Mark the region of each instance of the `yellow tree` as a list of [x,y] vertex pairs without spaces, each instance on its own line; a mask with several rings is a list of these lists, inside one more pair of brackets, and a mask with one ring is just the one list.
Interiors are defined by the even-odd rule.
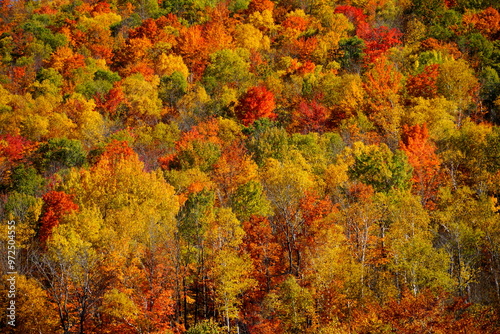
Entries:
[[470,105],[475,99],[479,84],[473,70],[465,60],[460,59],[458,60],[449,60],[440,65],[438,79],[437,81],[438,91],[441,94],[447,99],[456,103],[457,105],[457,109],[455,119],[458,126],[460,126],[467,115],[465,113]]
[[269,37],[264,35],[258,28],[251,24],[243,24],[235,26],[235,40],[238,46],[249,50],[254,51],[268,50],[270,47],[270,41]]
[[480,199],[476,199],[476,195],[470,188],[463,186],[453,192],[448,187],[441,189],[440,200],[440,209],[436,217],[442,232],[440,234],[441,240],[446,246],[451,263],[449,270],[457,285],[458,293],[471,299],[472,290],[474,283],[478,277],[481,258],[482,239],[485,233],[484,227],[491,214],[489,210],[482,212],[485,208],[481,203]]
[[356,286],[360,283],[361,268],[354,258],[351,254],[348,241],[343,227],[334,221],[336,213],[334,213],[328,217],[323,218],[323,222],[317,224],[315,234],[314,240],[309,240],[309,247],[306,254],[307,264],[306,279],[310,281],[313,288],[314,297],[321,327],[334,322],[347,315],[350,300],[357,297],[354,293],[357,291]]
[[181,73],[185,79],[189,76],[189,71],[181,56],[170,54],[166,55],[165,53],[161,53],[158,57],[155,65],[156,73],[161,76],[168,76],[172,75],[176,71]]
[[381,276],[377,276],[379,269],[383,267],[387,262],[387,255],[385,252],[383,244],[384,236],[384,229],[381,223],[382,213],[379,207],[374,201],[373,187],[354,183],[348,189],[347,193],[348,197],[344,199],[339,211],[336,215],[338,223],[343,227],[352,256],[359,265],[358,288],[352,293],[359,293],[361,298],[368,296],[377,291],[375,284],[383,281]]
[[[16,275],[16,301],[15,305],[16,309],[15,322],[15,332],[20,332],[28,334],[43,333],[54,333],[58,332],[58,315],[56,309],[49,299],[47,291],[43,287],[36,279],[28,277],[24,275]],[[0,299],[3,305],[9,305],[10,299],[7,298],[9,294],[9,286],[3,283],[0,287],[1,294]],[[7,311],[7,307],[1,312],[5,319],[9,319],[5,313]],[[4,275],[3,278],[9,278]]]
[[342,14],[338,14],[334,13],[334,9],[327,5],[324,5],[318,8],[318,15],[324,28],[323,27],[323,32],[318,39],[318,46],[312,55],[322,64],[328,65],[328,60],[332,58],[338,50],[340,40],[348,37],[348,30],[353,28],[347,17]]
[[99,112],[95,110],[96,105],[93,100],[86,100],[82,95],[75,93],[70,96],[61,107],[61,111],[67,116],[73,126],[73,132],[66,134],[67,137],[81,140],[86,147],[90,147],[98,143],[103,140],[105,129],[104,120]]

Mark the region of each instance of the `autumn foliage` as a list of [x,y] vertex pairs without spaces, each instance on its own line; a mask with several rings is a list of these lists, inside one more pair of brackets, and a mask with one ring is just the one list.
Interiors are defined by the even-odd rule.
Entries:
[[412,178],[414,191],[421,197],[424,205],[430,209],[434,208],[441,175],[440,166],[440,160],[436,152],[437,149],[434,144],[430,141],[427,127],[424,123],[423,125],[416,125],[412,127],[406,127],[403,136],[402,141],[400,145],[402,150],[407,154],[409,163],[413,166],[413,174]]
[[262,118],[274,119],[278,116],[274,113],[275,105],[275,101],[274,94],[262,85],[257,87],[252,87],[242,96],[236,109],[237,114],[239,118],[244,125],[250,125],[256,120]]
[[432,98],[436,97],[438,92],[437,85],[437,80],[439,72],[439,64],[433,64],[425,67],[423,71],[419,74],[408,78],[406,85],[408,92],[411,96],[417,97]]
[[40,225],[38,233],[38,237],[41,242],[46,242],[49,237],[51,236],[53,228],[57,227],[61,221],[62,217],[78,209],[78,205],[73,202],[73,196],[59,191],[52,191],[47,193],[43,196],[44,208],[39,223]]
[[[0,220],[17,224],[5,226],[0,238],[6,272],[16,272],[16,326],[2,322],[0,332],[12,333],[165,334],[500,333],[500,8],[496,1],[440,0],[272,1],[268,0],[96,1],[0,1]],[[9,285],[0,283],[0,315],[8,320]],[[11,267],[13,231],[15,235],[15,269]]]

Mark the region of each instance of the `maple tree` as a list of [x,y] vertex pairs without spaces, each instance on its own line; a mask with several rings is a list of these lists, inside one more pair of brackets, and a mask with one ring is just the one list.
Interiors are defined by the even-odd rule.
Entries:
[[243,124],[248,126],[258,119],[263,118],[274,119],[278,116],[274,113],[275,105],[275,101],[274,94],[265,87],[261,86],[250,88],[241,98],[237,107],[236,111]]
[[44,243],[50,237],[53,228],[59,225],[62,216],[70,213],[78,209],[78,205],[73,202],[72,196],[69,195],[63,192],[57,192],[53,191],[44,195],[43,199],[44,201],[44,206],[42,215],[40,219],[40,225],[38,235],[39,239]]
[[440,161],[436,153],[436,147],[430,142],[427,128],[425,124],[421,126],[417,125],[406,129],[401,146],[402,150],[408,155],[408,162],[412,165],[413,169],[412,186],[415,191],[422,199],[422,203],[430,209],[434,208],[438,186],[440,182]]
[[202,29],[199,25],[194,25],[187,29],[183,29],[177,46],[178,50],[177,52],[182,56],[191,73],[198,79],[200,78],[208,62],[208,42],[202,33]]

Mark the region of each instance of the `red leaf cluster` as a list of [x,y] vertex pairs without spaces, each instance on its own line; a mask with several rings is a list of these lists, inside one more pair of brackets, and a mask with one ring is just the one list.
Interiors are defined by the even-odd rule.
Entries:
[[420,196],[423,204],[429,209],[434,209],[437,192],[440,182],[440,160],[436,152],[436,146],[431,142],[426,125],[404,126],[404,132],[400,145],[401,149],[407,154],[409,163],[413,166],[413,175],[412,179],[414,192]]

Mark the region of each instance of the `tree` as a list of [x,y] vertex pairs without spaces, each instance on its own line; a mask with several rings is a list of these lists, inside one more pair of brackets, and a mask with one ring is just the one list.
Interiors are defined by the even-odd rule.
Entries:
[[439,64],[433,64],[425,67],[422,73],[409,77],[406,83],[406,87],[410,95],[416,97],[433,98],[437,97],[438,90],[437,87],[437,79],[439,72]]
[[357,286],[352,293],[363,299],[366,297],[379,292],[377,284],[383,283],[383,277],[377,275],[381,268],[386,265],[388,261],[387,254],[384,244],[384,231],[382,223],[382,212],[380,206],[374,202],[374,192],[372,187],[361,184],[353,183],[350,187],[336,217],[339,224],[343,229],[348,242],[348,245],[353,258],[359,266],[359,271],[355,277],[358,279]]
[[257,28],[251,24],[243,24],[235,26],[235,40],[238,46],[249,50],[254,51],[268,50],[270,47],[270,41],[269,37],[265,35]]
[[326,27],[325,32],[318,37],[318,46],[313,55],[314,59],[318,59],[321,64],[327,65],[331,57],[338,54],[340,46],[340,41],[345,39],[348,37],[347,32],[352,26],[346,16],[342,14],[334,13],[333,9],[329,6],[324,5],[320,7],[318,15],[323,27]]
[[412,292],[415,296],[427,289],[437,292],[442,291],[450,291],[455,285],[448,271],[450,266],[449,256],[443,249],[435,248],[433,244],[437,231],[431,224],[430,217],[421,203],[419,198],[405,191],[394,191],[384,196],[379,198],[381,207],[383,206],[386,232],[384,230],[384,244],[387,248],[390,260],[388,267],[394,274],[394,284],[401,294],[407,289]]
[[470,105],[474,100],[476,91],[478,86],[478,81],[468,63],[462,59],[458,60],[451,60],[441,64],[437,84],[439,93],[449,100],[457,103],[456,123],[460,125],[467,114],[466,113]]
[[172,54],[166,55],[165,53],[161,53],[158,57],[158,61],[155,63],[156,71],[159,76],[171,76],[175,72],[179,72],[184,78],[188,77],[189,73],[188,69],[183,60],[181,56],[177,56]]
[[275,107],[275,98],[273,93],[263,86],[258,86],[249,88],[246,93],[242,95],[236,108],[237,115],[245,126],[252,124],[256,120],[262,118],[267,118],[273,120],[278,116],[274,113]]
[[420,126],[406,127],[404,130],[403,140],[400,144],[401,149],[405,152],[408,157],[408,161],[413,168],[412,187],[416,193],[420,196],[422,203],[426,208],[431,209],[435,208],[437,192],[440,182],[440,160],[436,152],[437,148],[430,140],[426,124]]
[[279,234],[279,239],[286,251],[288,266],[288,273],[293,274],[298,274],[301,267],[301,254],[298,245],[297,237],[302,231],[304,222],[300,214],[300,200],[304,196],[306,191],[310,189],[314,186],[314,180],[309,171],[310,167],[307,163],[301,156],[297,156],[296,161],[287,160],[281,162],[271,158],[267,160],[260,175],[267,197],[271,203],[275,214],[273,218],[273,225]]
[[179,111],[180,117],[179,123],[181,128],[185,127],[189,128],[201,122],[205,121],[208,117],[213,116],[212,111],[208,108],[210,103],[212,100],[205,89],[202,85],[197,85],[191,89],[181,98],[177,101],[176,106]]
[[339,42],[339,47],[342,53],[342,57],[340,58],[340,62],[342,66],[352,73],[357,73],[361,72],[362,60],[364,56],[364,50],[366,46],[364,41],[356,36],[342,39]]
[[485,329],[480,327],[485,325],[478,316],[477,320],[471,311],[467,302],[459,298],[454,298],[451,302],[447,302],[447,295],[443,293],[434,294],[430,291],[426,291],[416,296],[407,291],[405,291],[400,300],[392,300],[385,305],[380,314],[383,322],[389,324],[395,330],[402,333],[413,333],[428,330],[450,332],[455,332],[466,331],[472,333],[481,333]]
[[215,266],[213,269],[213,273],[215,280],[216,300],[220,305],[220,310],[226,319],[227,331],[230,332],[231,328],[230,323],[232,319],[238,318],[238,307],[241,302],[239,296],[250,288],[254,284],[254,280],[248,277],[251,270],[251,264],[248,258],[240,256],[234,251],[228,250],[220,250],[215,259]]
[[41,175],[37,173],[36,169],[31,166],[22,164],[17,166],[13,169],[10,177],[11,181],[11,186],[12,190],[22,193],[30,195],[39,195],[43,190],[46,181]]
[[51,238],[47,241],[46,252],[31,259],[37,268],[37,277],[44,285],[51,302],[55,307],[59,316],[59,326],[64,332],[77,331],[84,334],[93,324],[91,319],[95,314],[100,299],[110,281],[109,269],[103,266],[103,254],[97,254],[88,241],[82,239],[73,228],[59,226],[55,227]]
[[245,91],[250,85],[252,75],[249,70],[250,66],[249,61],[249,52],[245,49],[238,49],[234,50],[228,49],[223,49],[210,54],[210,63],[205,70],[203,82],[212,96],[217,96],[224,85],[228,87],[233,87],[240,91]]
[[106,115],[115,116],[121,104],[125,102],[125,96],[119,84],[115,84],[113,88],[111,88],[103,97],[99,94],[95,96],[96,108],[97,110],[101,110],[102,113]]
[[268,119],[263,118],[254,122],[251,128],[251,134],[247,140],[247,146],[257,164],[261,166],[265,163],[268,158],[273,158],[278,160],[282,160],[289,154],[288,134],[285,129],[274,126]]
[[[402,34],[395,28],[391,28],[384,26],[380,26],[373,29],[367,21],[367,17],[360,8],[347,5],[337,6],[334,12],[344,14],[356,26],[356,36],[362,39],[366,47],[365,52],[366,57],[365,62],[369,64],[373,63],[389,49],[394,46],[401,43],[400,38]],[[351,39],[351,45],[360,43],[355,39]]]
[[466,187],[460,187],[457,191],[452,193],[448,187],[441,191],[441,205],[438,217],[437,216],[441,231],[440,235],[441,240],[445,242],[450,258],[451,262],[450,272],[457,285],[457,291],[460,296],[465,296],[470,299],[472,291],[471,289],[473,282],[477,276],[476,268],[480,259],[480,249],[481,239],[484,233],[480,227],[483,216],[480,212],[480,208],[479,204],[470,188]]
[[219,187],[218,191],[220,200],[222,203],[226,203],[235,193],[241,186],[251,181],[255,181],[257,178],[257,165],[252,161],[243,145],[243,143],[234,141],[234,144],[226,148],[214,167],[213,176],[213,180],[218,183]]
[[461,128],[456,128],[455,124],[447,128],[443,127],[443,132],[437,142],[443,169],[446,173],[446,179],[452,188],[456,190],[463,185],[470,187],[479,194],[486,192],[490,185],[490,176],[488,172],[488,161],[486,147],[486,139],[489,133],[491,133],[491,128],[485,124],[476,124],[467,117],[462,123]]
[[[235,21],[229,17],[229,8],[225,8],[222,6],[217,6],[208,14],[211,16],[212,20],[204,24],[204,35],[208,43],[208,50],[209,54],[225,49],[232,49],[234,46],[233,36]],[[245,0],[234,0],[231,4],[236,7],[243,5],[245,7]],[[231,6],[230,2],[229,6]]]
[[203,171],[208,171],[212,169],[222,153],[221,140],[218,136],[218,132],[220,128],[217,120],[211,119],[204,123],[200,123],[198,126],[194,127],[189,131],[184,133],[176,143],[176,152],[160,159],[163,166],[172,168],[183,169],[198,168]]
[[424,23],[428,24],[433,23],[442,15],[445,10],[445,5],[444,1],[439,0],[425,1],[421,0],[417,0],[413,2],[412,11],[416,13],[420,17],[421,17]]
[[273,233],[272,227],[270,221],[266,218],[257,216],[253,216],[242,224],[245,231],[242,247],[249,256],[252,262],[252,277],[258,282],[249,293],[253,298],[249,298],[248,302],[252,302],[255,297],[258,300],[263,300],[266,293],[270,292],[278,280],[280,275],[284,270],[280,257],[283,250],[276,237]]
[[492,7],[488,7],[482,11],[474,14],[468,14],[464,15],[463,19],[465,24],[471,24],[479,31],[483,34],[491,38],[495,36],[500,30],[500,23],[499,25],[500,18],[500,14],[496,9]]
[[202,32],[202,27],[199,25],[194,25],[189,28],[181,30],[178,44],[176,48],[176,52],[181,55],[189,70],[193,75],[195,79],[200,79],[208,62],[208,57],[209,53],[208,48],[208,42]]
[[333,215],[323,218],[323,223],[318,223],[314,230],[314,238],[308,240],[309,246],[306,253],[307,257],[306,277],[312,287],[313,296],[315,301],[317,314],[319,319],[320,328],[324,327],[328,323],[333,322],[337,319],[341,319],[347,316],[350,300],[356,298],[355,294],[361,278],[361,268],[352,255],[348,240],[342,226],[332,221],[337,212],[333,211]]
[[[43,332],[55,332],[58,330],[57,325],[57,313],[50,301],[47,292],[40,283],[33,278],[22,275],[16,275],[16,313],[15,330],[29,334],[33,334]],[[10,287],[3,283],[0,287],[2,294],[2,303],[8,305],[10,301],[7,297],[9,294]],[[2,314],[7,318],[6,310]]]
[[188,89],[188,85],[185,77],[180,72],[176,71],[169,76],[163,76],[160,81],[159,92],[159,96],[162,101],[167,103],[167,105],[174,106],[179,99],[186,93]]
[[28,163],[27,159],[36,147],[37,144],[26,139],[21,136],[14,136],[10,134],[0,136],[0,161],[1,183],[5,185],[9,182],[9,179],[12,168],[21,163]]
[[42,214],[39,221],[38,237],[41,242],[45,243],[51,235],[54,227],[58,226],[63,215],[66,215],[78,209],[79,207],[73,200],[73,196],[69,195],[64,192],[56,191],[51,191],[43,196],[44,205],[42,210]]
[[[169,328],[172,314],[171,308],[172,300],[170,290],[175,282],[164,277],[173,277],[169,264],[173,257],[174,234],[178,231],[175,216],[179,208],[179,203],[172,186],[168,185],[160,173],[144,171],[144,164],[139,160],[137,154],[124,142],[115,141],[108,144],[93,166],[87,170],[71,170],[60,186],[64,191],[73,193],[74,202],[82,209],[66,217],[57,232],[59,236],[48,246],[55,253],[47,264],[51,280],[62,280],[61,285],[68,285],[76,290],[77,303],[85,303],[86,298],[91,298],[93,304],[87,304],[89,309],[79,308],[79,312],[86,312],[86,317],[82,320],[86,324],[95,322],[100,313],[98,306],[104,295],[108,292],[107,303],[102,311],[110,316],[108,311],[113,302],[112,295],[108,290],[109,282],[113,282],[113,287],[124,292],[141,313],[136,319],[128,318],[126,311],[118,310],[109,325],[117,324],[122,327],[129,321],[140,330],[159,330]],[[81,288],[87,285],[91,286],[89,291]],[[77,265],[70,266],[73,258]],[[62,272],[56,268],[64,268]],[[66,270],[73,274],[69,275]]]
[[126,98],[128,109],[128,119],[133,124],[139,120],[143,120],[150,123],[160,118],[162,112],[161,105],[162,107],[161,101],[158,96],[158,92],[157,88],[160,83],[159,77],[154,77],[152,81],[148,81],[140,74],[135,74],[124,79],[121,85],[124,94]]
[[45,170],[51,173],[55,172],[62,168],[81,167],[86,161],[86,153],[84,150],[81,142],[77,140],[69,140],[65,138],[49,139],[48,142],[40,146],[37,152],[40,156],[39,160],[35,163],[40,170]]
[[376,28],[372,28],[368,31],[358,35],[365,40],[366,47],[365,52],[366,56],[365,63],[372,63],[385,54],[387,50],[401,43],[400,37],[402,36],[398,29],[394,28],[389,28],[385,26],[381,26]]
[[408,187],[411,176],[411,166],[408,164],[406,156],[403,152],[398,150],[393,153],[385,144],[375,145],[365,145],[360,142],[355,142],[352,151],[348,150],[346,154],[353,154],[354,162],[349,168],[348,172],[351,178],[358,180],[368,185],[373,186],[376,191],[383,192],[387,192],[393,188],[399,188],[403,189]]
[[430,99],[426,99],[421,97],[410,100],[413,105],[409,106],[402,120],[404,125],[413,126],[425,124],[429,131],[429,136],[432,138],[440,138],[444,130],[455,126],[455,111],[457,107],[455,102],[447,100],[443,97],[441,97]]
[[256,180],[253,180],[239,186],[231,197],[229,202],[231,207],[239,219],[244,220],[249,218],[254,215],[266,216],[271,214],[271,206],[265,195],[262,183]]
[[96,106],[95,102],[92,99],[88,100],[81,95],[76,93],[69,97],[61,107],[64,112],[71,121],[72,121],[76,131],[74,131],[69,135],[55,136],[58,137],[77,137],[71,139],[76,139],[81,140],[85,147],[87,148],[102,140],[105,131],[104,120],[101,114],[95,110]]
[[65,79],[65,86],[63,89],[68,92],[74,87],[74,83],[69,80],[72,76],[73,72],[77,69],[85,66],[84,60],[84,56],[80,54],[75,54],[71,48],[65,46],[57,49],[53,54],[51,58],[50,63],[51,67],[58,71]]
[[302,100],[297,109],[294,113],[292,119],[292,126],[296,129],[302,133],[317,132],[322,132],[326,127],[327,120],[330,115],[330,111],[324,106],[315,100],[309,102]]
[[313,328],[315,315],[314,305],[312,297],[309,291],[305,288],[301,287],[294,276],[288,276],[284,282],[279,287],[278,292],[268,294],[265,303],[267,310],[265,311],[270,314],[274,313],[277,318],[279,319],[286,332],[295,333],[303,333],[307,332]]
[[394,64],[389,63],[385,57],[381,57],[375,63],[373,68],[366,72],[365,79],[364,88],[368,97],[366,106],[369,119],[389,137],[389,139],[396,138],[399,131],[401,114],[400,99],[399,93],[402,88],[402,74],[396,70]]
[[189,334],[220,334],[221,330],[217,323],[211,319],[209,320],[205,320],[191,327],[186,333]]

